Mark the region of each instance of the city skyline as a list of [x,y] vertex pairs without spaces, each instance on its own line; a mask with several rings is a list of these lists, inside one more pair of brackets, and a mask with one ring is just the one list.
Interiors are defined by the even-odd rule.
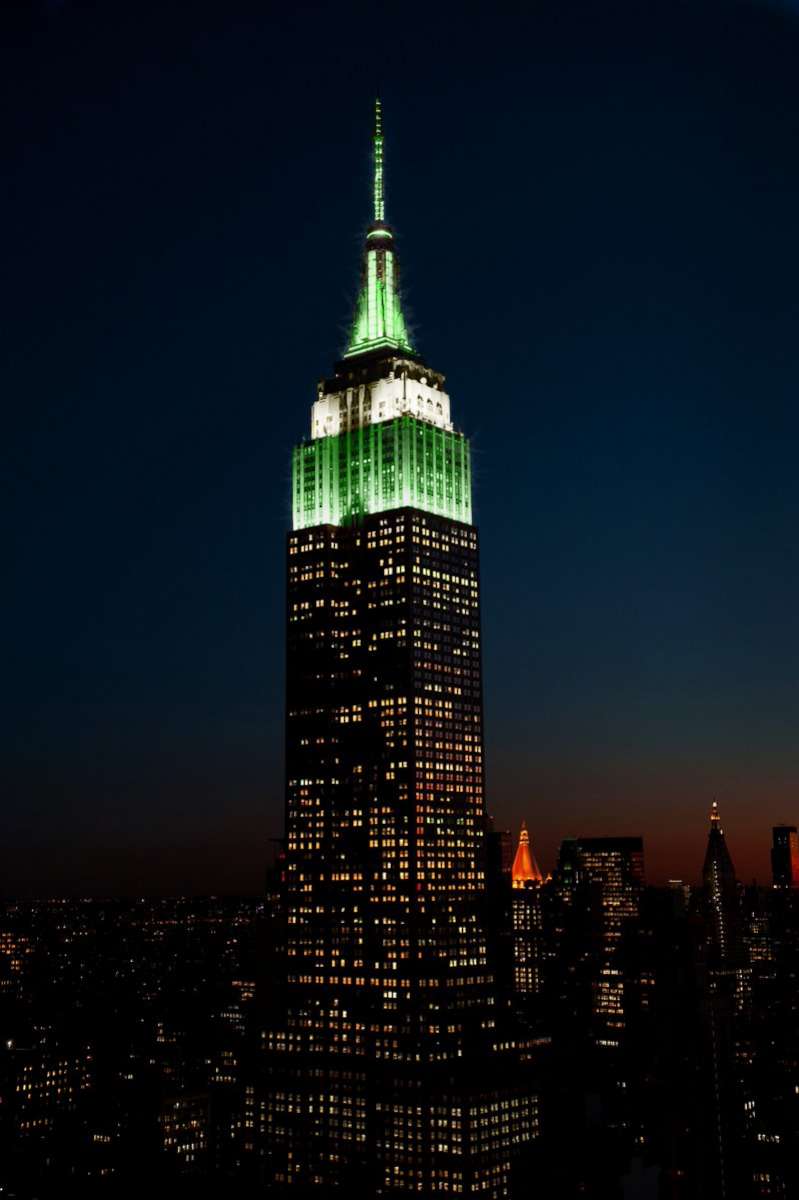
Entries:
[[[14,1200],[131,1198],[154,1188],[176,1197],[481,1196],[504,1200],[540,1191],[567,1200],[785,1200],[799,1192],[799,836],[796,819],[796,479],[794,227],[799,78],[781,33],[799,28],[786,9],[754,1],[538,2],[518,15],[459,8],[454,26],[427,11],[360,25],[358,8],[280,13],[136,7],[46,3],[11,22],[17,47],[36,69],[11,83],[19,156],[10,151],[12,453],[10,663],[4,853],[0,857],[0,1192]],[[359,273],[329,359],[333,283],[347,284],[339,227],[357,213]],[[493,90],[469,67],[468,54],[495,72]],[[381,76],[364,96],[363,53]]]
[[[712,4],[689,16],[663,5],[659,36],[620,5],[604,27],[560,28],[546,6],[520,26],[539,35],[533,63],[518,57],[497,95],[476,103],[449,64],[439,84],[384,88],[394,147],[388,194],[401,231],[411,337],[419,325],[429,359],[447,364],[462,427],[474,445],[476,520],[483,536],[488,808],[502,827],[527,821],[542,870],[551,871],[563,836],[643,836],[647,879],[700,878],[709,801],[718,796],[738,877],[768,879],[772,825],[797,822],[795,565],[791,329],[794,248],[790,236],[797,167],[787,151],[799,93],[787,65],[799,43],[795,20],[754,4],[735,9],[722,47],[712,48],[720,16]],[[285,451],[312,401],[312,382],[336,353],[329,314],[356,288],[351,259],[367,163],[357,172],[369,95],[351,83],[324,109],[318,80],[281,127],[246,42],[243,16],[219,46],[193,33],[191,65],[181,64],[184,30],[168,25],[167,50],[149,53],[134,29],[129,47],[98,18],[88,42],[82,14],[57,5],[33,15],[20,61],[49,76],[39,97],[9,73],[29,103],[16,107],[8,148],[8,224],[26,233],[12,254],[5,392],[18,398],[12,423],[10,700],[6,725],[10,832],[2,865],[5,891],[232,891],[258,888],[266,842],[281,832],[282,581],[277,547],[290,520]],[[237,61],[245,65],[225,108],[210,103],[218,73],[230,85]],[[75,84],[62,58],[71,45],[84,69]],[[308,66],[323,59],[323,33],[312,34]],[[474,29],[457,40],[468,60],[478,52]],[[293,362],[305,355],[307,380],[293,377]],[[268,149],[266,166],[251,149],[257,136]],[[205,116],[192,137],[192,104]],[[402,34],[393,62],[411,52]]]

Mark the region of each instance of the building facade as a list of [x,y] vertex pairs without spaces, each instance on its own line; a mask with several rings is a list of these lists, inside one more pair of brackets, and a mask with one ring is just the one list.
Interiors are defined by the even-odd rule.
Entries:
[[[564,910],[565,924],[571,930],[562,952],[575,958],[575,985],[582,994],[581,1016],[596,1048],[618,1051],[624,1044],[627,1021],[625,1015],[627,984],[622,954],[624,933],[637,921],[644,882],[643,841],[638,837],[594,837],[563,840],[556,875],[556,885]],[[584,1003],[590,993],[590,1007]]]
[[773,838],[771,856],[773,886],[778,888],[799,887],[799,839],[796,826],[786,825],[778,825],[773,827]]
[[437,1193],[510,1195],[514,1159],[537,1135],[537,1099],[521,1076],[527,1050],[498,1007],[480,915],[484,892],[485,815],[478,534],[471,522],[469,444],[452,425],[443,376],[427,367],[413,348],[402,313],[393,233],[384,220],[382,124],[377,104],[374,139],[374,219],[367,231],[360,291],[349,344],[331,379],[321,382],[311,416],[311,436],[293,451],[293,529],[288,538],[286,770],[286,828],[279,887],[281,986],[263,1038],[268,1100],[266,1182],[280,1192],[322,1194],[350,1183],[375,1196]]

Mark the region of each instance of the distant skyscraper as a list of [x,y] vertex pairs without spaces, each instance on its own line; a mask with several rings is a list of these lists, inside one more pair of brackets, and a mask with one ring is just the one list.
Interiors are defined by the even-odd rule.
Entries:
[[718,804],[714,799],[710,812],[710,826],[703,870],[703,880],[705,907],[709,922],[711,943],[720,961],[725,962],[734,957],[738,947],[738,906],[737,883],[733,864],[722,827]]
[[598,914],[601,928],[601,942],[606,949],[611,950],[620,942],[625,921],[638,917],[640,895],[644,881],[643,843],[641,837],[598,837],[567,840],[563,845],[567,859],[572,859],[576,885],[592,885],[597,890],[600,903]]
[[773,886],[781,888],[792,887],[799,887],[799,839],[796,826],[788,825],[778,825],[773,828],[773,841],[771,855]]
[[566,838],[561,847],[554,885],[564,912],[562,920],[564,955],[574,957],[573,985],[576,990],[572,1003],[584,1012],[592,1042],[603,1050],[620,1048],[625,1028],[625,974],[621,954],[623,935],[628,924],[637,918],[644,881],[643,844],[641,837]]
[[519,995],[538,995],[542,991],[544,950],[543,943],[543,919],[541,897],[542,876],[532,851],[526,824],[523,820],[517,849],[513,862],[511,908],[513,944],[513,989]]
[[531,848],[529,836],[525,821],[522,821],[519,843],[514,859],[512,869],[512,880],[514,888],[524,887],[528,882],[543,883],[543,878]]
[[311,436],[293,451],[293,530],[288,539],[286,779],[286,841],[280,902],[286,976],[281,1005],[264,1037],[268,1078],[268,1183],[280,1192],[325,1194],[349,1186],[364,1195],[429,1195],[443,1191],[498,1198],[509,1194],[512,1158],[537,1134],[537,1100],[517,1071],[519,1043],[501,1023],[479,912],[485,889],[483,854],[485,831],[478,541],[471,519],[469,444],[453,426],[443,376],[427,367],[415,351],[402,313],[394,237],[384,218],[382,125],[378,103],[374,135],[374,220],[367,230],[361,285],[349,344],[331,379],[320,382],[311,417]]
[[706,1040],[703,1055],[708,1071],[705,1081],[710,1135],[707,1140],[708,1168],[713,1182],[710,1194],[725,1197],[738,1194],[737,1180],[741,1142],[742,1099],[740,1092],[740,1068],[736,1060],[736,1034],[741,1014],[748,1002],[748,983],[751,973],[744,960],[738,889],[734,868],[722,825],[718,804],[714,799],[710,811],[710,825],[704,862],[701,903],[706,925],[706,939],[701,974],[701,1002]]

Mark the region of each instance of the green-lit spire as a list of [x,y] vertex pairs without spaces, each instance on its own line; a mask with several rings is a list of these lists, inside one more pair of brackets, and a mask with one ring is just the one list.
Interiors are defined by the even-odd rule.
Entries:
[[374,219],[367,232],[363,261],[361,284],[351,333],[345,357],[367,352],[383,347],[412,352],[400,301],[398,264],[393,246],[393,233],[385,222],[382,111],[381,101],[376,98],[373,140],[373,162],[374,166],[373,189]]
[[384,222],[383,154],[382,113],[381,101],[378,97],[375,102],[375,116],[373,140],[374,166],[374,222]]

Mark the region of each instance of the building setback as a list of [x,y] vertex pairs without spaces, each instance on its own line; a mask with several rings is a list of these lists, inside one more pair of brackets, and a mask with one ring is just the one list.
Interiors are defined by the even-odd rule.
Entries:
[[514,1161],[538,1135],[537,1099],[530,1086],[529,1047],[509,1026],[498,1001],[479,915],[485,888],[483,857],[485,827],[478,533],[471,523],[469,441],[452,425],[443,376],[427,367],[413,348],[402,313],[393,233],[384,220],[382,125],[378,102],[374,136],[374,220],[367,230],[361,285],[350,341],[331,379],[321,382],[311,416],[311,437],[294,450],[292,478],[293,529],[288,538],[286,772],[286,830],[277,900],[282,980],[263,1038],[267,1104],[267,1184],[278,1192],[322,1194],[349,1184],[367,1195],[454,1193],[509,1196]]

